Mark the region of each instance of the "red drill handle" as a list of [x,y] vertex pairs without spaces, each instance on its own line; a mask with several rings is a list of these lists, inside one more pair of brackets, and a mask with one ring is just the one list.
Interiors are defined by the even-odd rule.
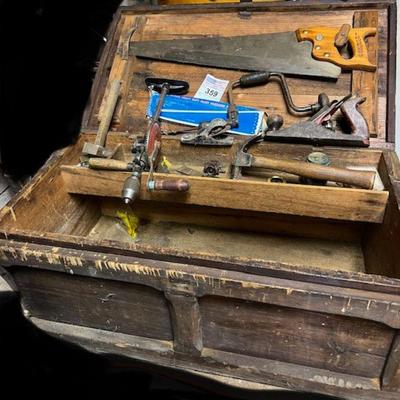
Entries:
[[177,179],[179,180],[153,180],[148,182],[148,189],[151,190],[159,190],[170,191],[183,192],[188,191],[190,187],[190,183],[186,180],[182,179]]

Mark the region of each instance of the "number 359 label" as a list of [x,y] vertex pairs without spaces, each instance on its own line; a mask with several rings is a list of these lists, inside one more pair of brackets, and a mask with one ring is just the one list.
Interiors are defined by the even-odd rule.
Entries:
[[205,78],[196,93],[194,97],[202,99],[212,100],[216,101],[220,101],[229,83],[229,80],[222,80],[214,77],[208,73]]

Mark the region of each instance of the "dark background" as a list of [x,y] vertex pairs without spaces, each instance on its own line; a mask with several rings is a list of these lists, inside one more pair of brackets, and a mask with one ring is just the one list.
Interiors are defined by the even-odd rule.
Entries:
[[[26,180],[43,164],[52,152],[73,142],[79,133],[80,122],[93,80],[98,56],[104,44],[103,38],[114,13],[119,4],[119,0],[73,0],[69,1],[45,0],[0,0],[0,39],[1,43],[0,78],[1,129],[0,136],[1,170],[16,180]],[[326,397],[280,392],[275,392],[252,395],[243,391],[207,384],[204,379],[191,380],[186,376],[180,376],[163,369],[154,370],[147,365],[138,364],[132,367],[126,360],[111,360],[92,354],[47,336],[33,327],[22,315],[18,297],[5,301],[0,295],[0,397],[7,398],[15,395],[44,398],[60,396],[77,396],[88,395],[92,398],[147,398],[152,397],[162,399],[205,399],[240,398],[282,400],[303,399],[312,400]],[[14,394],[5,396],[10,391]]]
[[0,0],[0,33],[1,48],[0,79],[1,125],[0,144],[2,164],[5,171],[16,177],[26,176],[35,172],[55,149],[68,145],[77,136],[83,111],[88,98],[95,71],[97,57],[104,44],[103,38],[114,13],[119,4],[120,0],[72,0],[68,1],[46,0]]

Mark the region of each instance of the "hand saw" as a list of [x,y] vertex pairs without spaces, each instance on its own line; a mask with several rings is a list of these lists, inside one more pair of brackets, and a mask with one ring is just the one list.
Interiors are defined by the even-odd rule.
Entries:
[[213,37],[197,39],[181,39],[132,42],[130,46],[130,54],[139,57],[190,64],[247,71],[271,71],[300,76],[337,79],[341,72],[341,68],[374,70],[375,66],[368,62],[367,49],[364,41],[365,37],[376,33],[376,28],[351,28],[346,33],[353,55],[352,59],[346,59],[341,56],[335,44],[335,39],[340,32],[342,28],[333,28],[311,27],[309,28],[301,28],[294,32],[285,32],[266,34],[229,37]]

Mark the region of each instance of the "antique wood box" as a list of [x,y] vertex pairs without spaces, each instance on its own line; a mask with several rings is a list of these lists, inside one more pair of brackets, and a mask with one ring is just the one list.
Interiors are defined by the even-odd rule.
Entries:
[[[43,330],[100,353],[113,354],[181,370],[197,372],[354,399],[400,399],[400,163],[394,152],[395,1],[302,1],[120,9],[114,18],[77,143],[54,154],[26,187],[0,213],[0,259],[20,291],[25,316]],[[367,98],[361,109],[369,125],[372,145],[368,148],[323,147],[335,166],[377,170],[380,180],[374,190],[293,184],[289,175],[287,184],[267,182],[268,171],[234,182],[226,177],[210,178],[188,175],[192,187],[186,195],[143,191],[131,207],[123,205],[120,194],[123,181],[129,173],[90,170],[78,165],[84,142],[92,142],[102,116],[110,82],[116,78],[122,81],[121,93],[107,143],[110,148],[120,146],[122,157],[128,157],[135,136],[144,134],[147,124],[145,113],[149,96],[143,78],[153,76],[184,79],[190,82],[192,96],[207,73],[232,81],[241,75],[236,71],[152,61],[129,56],[130,41],[222,35],[227,36],[289,31],[300,26],[338,26],[345,24],[377,27],[377,36],[368,38],[369,57],[379,65],[375,72],[343,72],[338,81],[289,78],[289,85],[297,104],[311,103],[321,91],[336,99],[352,92]],[[184,164],[196,172],[207,158],[218,158],[227,170],[235,148],[211,149],[182,147],[177,137],[164,137],[161,151],[173,169]],[[278,85],[271,84],[235,92],[238,104],[251,105],[282,114],[288,126],[297,120],[287,112]],[[274,158],[304,159],[313,146],[262,142],[251,151]],[[118,217],[123,215],[137,230],[135,239],[129,235]]]

